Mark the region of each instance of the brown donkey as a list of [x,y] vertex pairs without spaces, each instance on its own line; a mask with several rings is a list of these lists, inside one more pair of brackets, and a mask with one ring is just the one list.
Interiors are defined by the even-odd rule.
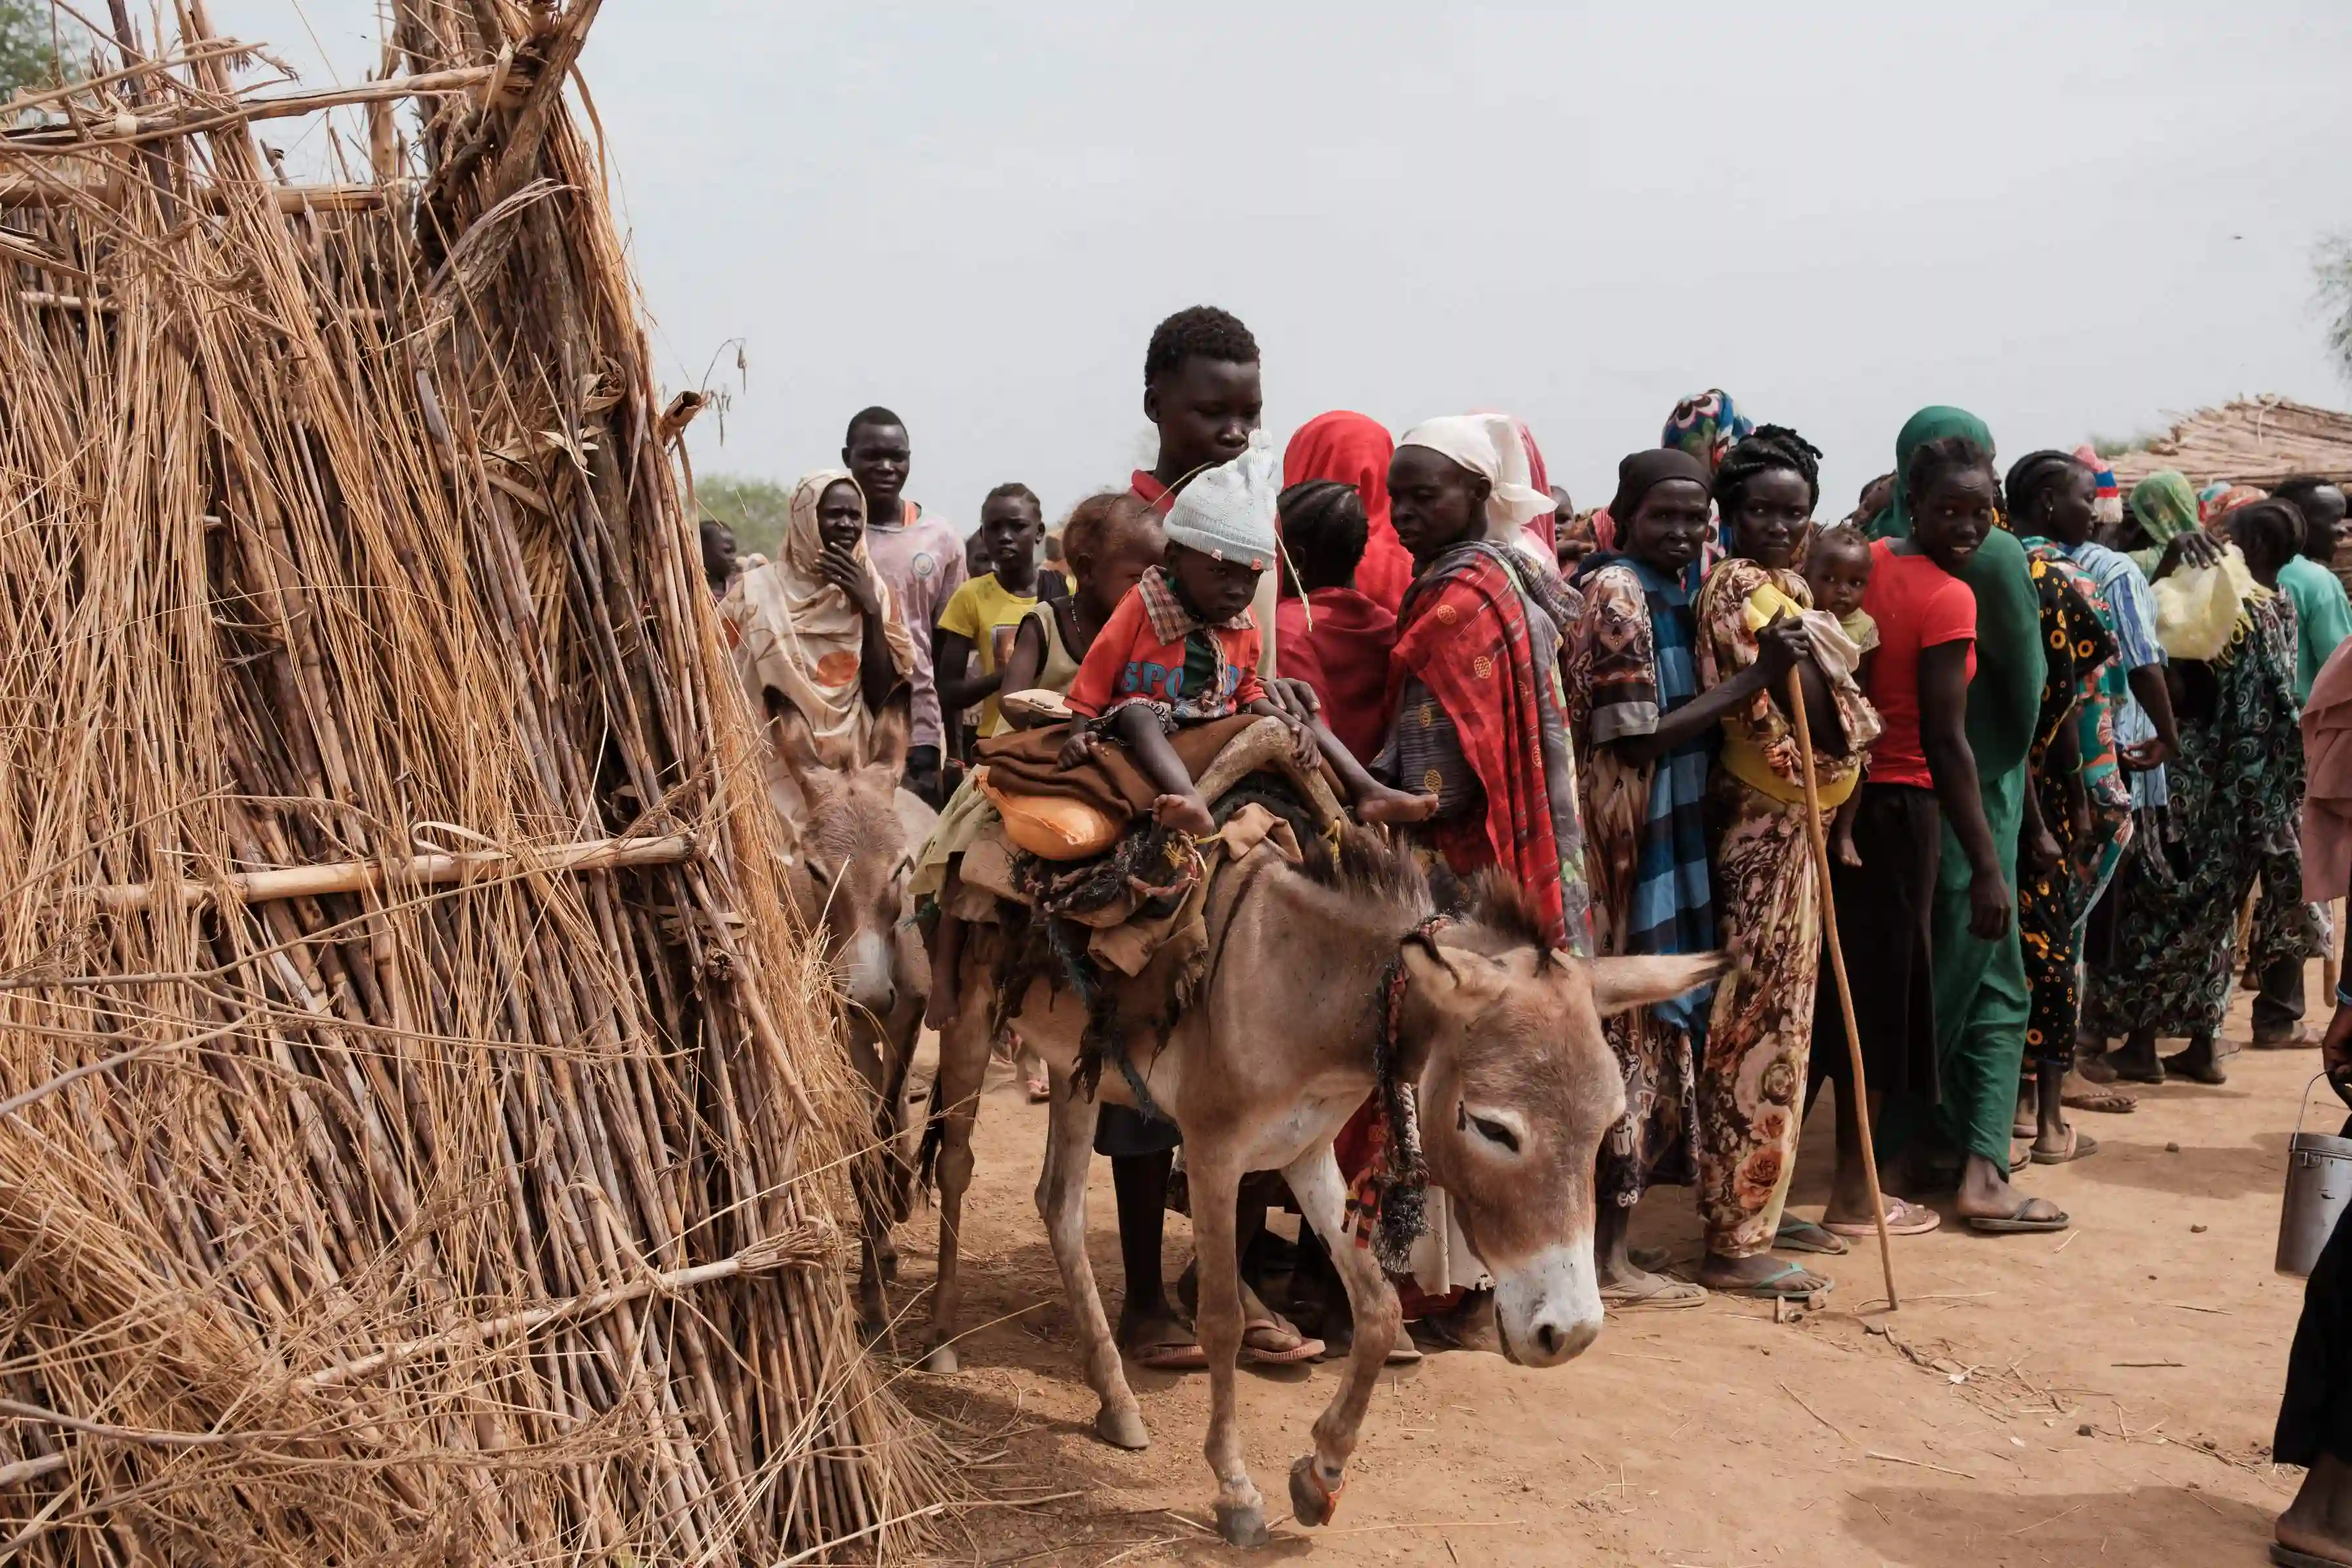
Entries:
[[904,916],[913,848],[928,837],[935,817],[919,800],[899,788],[909,731],[903,699],[877,718],[865,759],[845,770],[823,766],[801,715],[786,706],[772,716],[770,739],[781,774],[799,800],[798,820],[788,820],[787,893],[801,928],[821,934],[836,972],[836,985],[844,1000],[850,1056],[874,1094],[875,1146],[853,1172],[861,1221],[861,1263],[857,1299],[861,1324],[871,1332],[886,1323],[883,1279],[896,1271],[890,1227],[910,1213],[914,1169],[906,1153],[905,1088],[929,992],[929,962]]
[[[1151,1101],[1182,1131],[1201,1281],[1197,1334],[1209,1357],[1213,1405],[1205,1453],[1215,1478],[1218,1529],[1228,1542],[1249,1546],[1268,1539],[1263,1500],[1244,1465],[1234,1374],[1242,1330],[1233,1231],[1238,1185],[1245,1172],[1281,1169],[1317,1233],[1328,1238],[1355,1316],[1355,1342],[1342,1383],[1313,1427],[1314,1450],[1291,1468],[1293,1511],[1310,1526],[1330,1518],[1378,1373],[1402,1328],[1399,1301],[1369,1250],[1348,1243],[1347,1194],[1330,1146],[1335,1132],[1379,1083],[1375,1062],[1386,1055],[1395,1081],[1416,1085],[1428,1179],[1452,1197],[1454,1218],[1496,1280],[1496,1311],[1506,1354],[1524,1365],[1556,1366],[1585,1350],[1603,1322],[1592,1248],[1595,1161],[1601,1139],[1625,1106],[1622,1078],[1600,1030],[1602,1016],[1676,994],[1723,972],[1721,956],[1578,961],[1547,948],[1514,891],[1486,881],[1459,921],[1436,922],[1429,887],[1409,857],[1349,829],[1335,866],[1318,853],[1312,871],[1264,845],[1221,876],[1208,901],[1208,970],[1161,1047],[1149,1023],[1129,1029],[1128,1055]],[[1048,1144],[1036,1194],[1099,1404],[1096,1433],[1117,1447],[1141,1447],[1149,1440],[1102,1307],[1086,1248],[1086,1184],[1098,1101],[1139,1103],[1117,1065],[1102,1069],[1096,1099],[1073,1089],[1087,1010],[1068,986],[1039,978],[1013,1002],[1023,1034],[1046,1060],[1055,1085]],[[940,1283],[933,1321],[934,1357],[946,1351],[956,1302],[954,1238],[971,1167],[971,1057],[984,1067],[992,985],[971,948],[960,1009],[941,1048]],[[1150,1019],[1168,984],[1154,965],[1132,983],[1133,1014]]]

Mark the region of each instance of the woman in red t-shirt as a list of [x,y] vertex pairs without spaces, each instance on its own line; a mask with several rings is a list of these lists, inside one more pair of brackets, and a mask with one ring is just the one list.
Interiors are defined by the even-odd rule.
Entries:
[[[1872,749],[1852,835],[1861,865],[1832,867],[1832,887],[1874,1117],[1885,1094],[1904,1094],[1932,1103],[1939,1097],[1929,932],[1945,814],[1976,872],[1972,898],[1983,924],[2008,918],[2009,896],[1979,794],[1975,762],[1965,734],[1968,686],[1975,668],[1976,605],[1973,592],[1957,576],[1991,527],[1991,499],[1999,494],[1988,453],[1962,437],[1930,441],[1916,453],[1905,479],[1915,529],[1909,539],[1876,541],[1864,608],[1879,628],[1880,644],[1868,673],[1867,695],[1885,725]],[[1842,1236],[1874,1235],[1840,1007],[1832,986],[1817,991],[1812,1077],[1837,1084],[1837,1167],[1823,1224]],[[1937,1227],[1937,1214],[1888,1194],[1888,1226],[1895,1234],[1920,1234]]]

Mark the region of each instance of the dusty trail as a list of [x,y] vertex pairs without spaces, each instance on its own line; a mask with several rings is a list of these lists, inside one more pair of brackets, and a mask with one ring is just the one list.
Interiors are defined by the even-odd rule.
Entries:
[[[1256,1561],[1506,1568],[1539,1564],[1996,1568],[2008,1564],[2255,1564],[2301,1472],[2272,1468],[2267,1449],[2302,1286],[2271,1272],[2288,1133],[2316,1050],[2237,1055],[2226,1087],[2147,1089],[2134,1116],[2077,1118],[2104,1145],[2097,1157],[2018,1178],[2074,1215],[2071,1234],[1990,1239],[1951,1229],[1895,1244],[1904,1311],[1868,1313],[1880,1294],[1874,1244],[1820,1263],[1838,1285],[1825,1311],[1776,1326],[1769,1304],[1716,1299],[1698,1310],[1613,1318],[1597,1346],[1565,1370],[1532,1373],[1485,1354],[1448,1353],[1384,1376],[1337,1521],[1319,1532],[1286,1521]],[[919,1406],[961,1421],[1001,1493],[1055,1500],[975,1515],[972,1546],[947,1562],[1061,1568],[1242,1560],[1206,1534],[1209,1475],[1200,1458],[1206,1378],[1133,1373],[1155,1446],[1131,1455],[1098,1444],[1046,1244],[1029,1201],[1045,1120],[1000,1073],[982,1110],[966,1247],[970,1334],[961,1375],[903,1384]],[[1242,1376],[1253,1472],[1273,1504],[1337,1373],[1324,1367]],[[1686,1196],[1663,1188],[1643,1208],[1635,1240],[1694,1257],[1698,1230]],[[1097,1161],[1089,1205],[1094,1261],[1115,1314],[1119,1277],[1107,1163]],[[1812,1215],[1827,1194],[1827,1110],[1809,1131],[1791,1205]],[[929,1212],[908,1228],[898,1308],[917,1306],[932,1268]],[[1170,1278],[1190,1256],[1183,1220],[1170,1216]],[[2242,996],[2228,1033],[2247,1037]],[[2313,1121],[2328,1122],[2323,1086]]]

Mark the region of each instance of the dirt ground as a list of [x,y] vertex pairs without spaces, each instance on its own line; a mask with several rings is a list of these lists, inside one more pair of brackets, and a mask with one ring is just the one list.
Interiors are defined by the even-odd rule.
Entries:
[[[1564,1368],[1529,1372],[1492,1355],[1453,1352],[1383,1375],[1337,1520],[1318,1531],[1286,1520],[1286,1474],[1338,1376],[1335,1365],[1241,1374],[1250,1465],[1278,1526],[1273,1545],[1244,1555],[1209,1534],[1205,1376],[1131,1372],[1154,1442],[1133,1455],[1099,1444],[1044,1232],[1030,1203],[1045,1119],[1000,1072],[984,1101],[968,1234],[965,1370],[943,1379],[909,1372],[901,1386],[918,1406],[947,1421],[997,1506],[962,1516],[953,1563],[1051,1568],[1257,1560],[1505,1568],[1535,1564],[1993,1568],[2006,1564],[2256,1564],[2301,1472],[2272,1467],[2267,1449],[2303,1286],[2272,1272],[2287,1139],[2316,1050],[2240,1053],[2225,1087],[2146,1089],[2133,1116],[2077,1116],[2103,1145],[2095,1157],[2018,1178],[2072,1213],[2071,1233],[1992,1239],[1953,1227],[1894,1244],[1902,1311],[1885,1312],[1874,1241],[1822,1264],[1838,1284],[1824,1310],[1777,1327],[1768,1304],[1716,1298],[1701,1310],[1613,1318],[1594,1348]],[[1639,1211],[1635,1240],[1694,1258],[1698,1232],[1687,1194],[1662,1188]],[[1088,1207],[1094,1264],[1115,1317],[1120,1280],[1107,1163],[1098,1161]],[[937,1220],[927,1209],[907,1229],[896,1306],[915,1321],[932,1272]],[[1826,1194],[1830,1113],[1825,1104],[1808,1132],[1790,1208],[1815,1217]],[[1190,1257],[1184,1221],[1170,1216],[1168,1277]],[[2324,1085],[2312,1121],[2331,1131]],[[2246,1038],[2242,995],[2229,1032]]]

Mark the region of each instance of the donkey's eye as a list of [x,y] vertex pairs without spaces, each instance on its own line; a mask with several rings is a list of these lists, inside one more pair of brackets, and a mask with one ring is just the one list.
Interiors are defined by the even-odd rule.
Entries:
[[1471,1124],[1483,1138],[1514,1154],[1518,1153],[1521,1146],[1519,1137],[1510,1127],[1494,1119],[1473,1115],[1468,1118]]

